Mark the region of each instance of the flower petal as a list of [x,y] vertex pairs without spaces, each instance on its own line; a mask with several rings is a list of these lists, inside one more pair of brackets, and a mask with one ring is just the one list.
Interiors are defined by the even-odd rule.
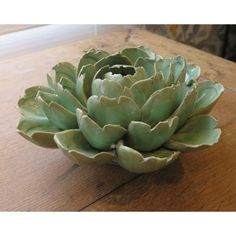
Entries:
[[144,57],[148,57],[148,54],[143,50],[139,48],[125,48],[125,49],[121,51],[121,54],[125,55],[132,63],[134,65],[136,61],[139,57],[146,58]]
[[213,116],[207,115],[198,115],[200,116],[191,117],[193,118],[189,119],[185,126],[182,127],[177,133],[173,135],[170,139],[164,146],[170,149],[175,150],[184,151],[203,146],[210,146],[218,142],[219,136],[220,138],[221,131],[220,129],[216,129],[216,121]]
[[58,101],[60,104],[70,111],[70,112],[75,113],[76,108],[81,108],[79,109],[87,110],[87,108],[81,104],[79,100],[72,94],[67,89],[63,89],[63,88],[58,82],[57,86],[58,88],[57,92],[59,100]]
[[143,106],[141,109],[142,119],[142,121],[151,125],[152,126],[156,125],[159,121],[162,121],[167,119],[174,111],[178,105],[178,99],[176,99],[178,95],[180,87],[180,85],[173,85],[170,87],[166,87],[153,93],[151,96]]
[[88,111],[88,115],[94,120],[102,127],[107,124],[115,124],[120,125],[124,127],[128,127],[128,125],[132,120],[136,120],[140,118],[140,110],[136,104],[131,98],[124,96],[119,97],[119,99],[112,99],[107,97],[101,96],[102,97],[95,96],[91,96],[88,100],[87,105]]
[[194,108],[194,104],[196,99],[196,88],[194,87],[189,91],[188,91],[183,100],[176,110],[175,111],[171,116],[171,117],[178,116],[179,118],[178,128],[182,127],[186,121],[192,114]]
[[111,150],[118,140],[120,140],[127,130],[119,125],[114,125],[110,124],[106,125],[102,128],[94,121],[86,115],[84,115],[80,118],[79,116],[78,120],[80,121],[79,126],[81,131],[88,142],[93,148],[103,150]]
[[[55,90],[56,80],[56,74],[54,70],[50,71],[47,75],[47,79],[48,85],[50,89]],[[64,78],[66,77],[61,77]]]
[[112,72],[107,72],[109,73],[104,74],[104,79],[110,80],[112,81],[116,81],[118,83],[123,87],[121,88],[129,87],[133,84],[132,80],[128,78],[130,77],[126,76],[122,76],[121,74],[112,74]]
[[143,67],[145,69],[147,76],[148,77],[152,77],[155,73],[156,72],[155,69],[155,61],[148,58],[145,58],[139,57],[135,63],[135,67]]
[[174,77],[172,73],[172,64],[171,66],[172,60],[170,59],[162,59],[158,60],[155,64],[156,70],[157,73],[161,73],[163,76],[163,78],[165,82],[166,86],[170,86],[170,85],[174,84]]
[[144,51],[145,51],[145,52],[148,56],[148,58],[154,60],[159,61],[157,60],[161,59],[163,58],[159,55],[158,55],[150,49],[146,47],[142,46],[137,47],[141,49]]
[[99,97],[103,95],[108,97],[111,98],[117,98],[122,95],[123,90],[122,86],[115,80],[105,79],[94,79],[92,83],[92,94],[97,96]]
[[58,128],[65,129],[69,129],[78,127],[76,118],[75,114],[67,110],[62,106],[54,102],[51,102],[49,105],[50,113],[49,118]]
[[138,81],[144,80],[147,79],[147,76],[145,71],[143,67],[137,67],[136,66],[134,75],[127,75],[123,77],[123,82],[121,83],[124,88],[127,87],[127,88],[131,87],[131,85]]
[[200,67],[194,64],[187,64],[187,69],[185,79],[185,81],[187,85],[191,85],[194,81],[195,82],[199,79],[201,72],[201,71]]
[[163,148],[149,153],[141,153],[127,146],[123,145],[122,141],[118,143],[116,151],[117,153],[118,158],[118,162],[122,167],[131,172],[140,173],[146,173],[155,171],[169,164],[175,160],[179,156],[180,152],[172,151]]
[[55,91],[50,88],[43,86],[32,86],[34,87],[30,87],[25,90],[25,95],[27,95],[29,97],[36,97],[36,96],[39,90],[40,91],[50,93],[55,93]]
[[62,77],[64,77],[70,79],[70,80],[75,82],[77,77],[76,73],[76,69],[75,66],[68,62],[61,62],[63,63],[59,63],[52,68],[55,72],[56,77],[55,80],[56,78],[56,83],[59,82]]
[[78,71],[78,75],[79,74],[83,66],[90,64],[94,65],[95,63],[99,61],[103,58],[108,56],[109,54],[108,52],[100,50],[92,49],[90,50],[84,54],[80,60],[77,71]]
[[160,74],[156,74],[156,75],[149,79],[140,80],[133,84],[129,89],[135,102],[137,103],[139,107],[142,107],[149,97],[157,90],[161,89],[163,84],[162,81],[162,77]]
[[174,83],[178,82],[183,83],[185,80],[186,70],[187,66],[186,68],[186,63],[185,59],[181,56],[176,56],[172,58],[171,64],[171,68],[174,79]]
[[23,96],[18,102],[18,105],[20,109],[21,114],[26,117],[43,117],[41,118],[45,117],[45,115],[43,111],[39,105],[36,101],[34,97]]
[[100,152],[92,148],[88,143],[80,130],[67,130],[62,132],[58,133],[54,136],[54,139],[57,145],[64,153],[66,155],[74,162],[79,165],[86,164],[103,164],[108,162],[115,158],[116,158],[115,153],[111,151],[109,152]]
[[[59,82],[59,84],[63,87],[61,88],[66,89],[73,95],[75,95],[75,90],[76,84],[72,81],[67,78],[62,77]],[[57,91],[57,88],[54,89]],[[56,85],[55,86],[56,88]]]
[[121,84],[121,81],[125,78],[120,74],[114,74],[111,72],[107,72],[106,75],[105,73],[103,78],[106,79],[114,81],[114,80]]
[[46,118],[21,118],[21,119],[17,127],[17,132],[22,136],[31,142],[40,146],[49,148],[53,148],[57,147],[54,141],[53,137],[55,133],[59,132],[59,130]]
[[193,115],[201,114],[205,114],[209,112],[214,106],[222,94],[224,90],[224,88],[222,84],[213,82],[214,81],[208,80],[207,81],[203,81],[199,83],[198,82],[197,91],[197,96],[194,108]]
[[152,128],[151,127],[151,126],[145,123],[137,121],[133,121],[129,124],[128,129],[128,133],[126,141],[128,145],[140,151],[150,151],[154,150],[158,148],[163,144],[172,136],[175,131],[177,127],[178,121],[178,117],[175,117],[163,122],[159,122],[157,125]]
[[87,100],[91,94],[91,86],[93,78],[96,72],[95,66],[90,64],[88,65],[84,65],[81,69],[78,78],[76,82],[76,95],[81,103],[82,105],[86,106]]
[[49,104],[50,102],[55,101],[53,102],[58,102],[59,104],[59,96],[57,94],[53,94],[45,92],[39,91],[37,94],[36,99],[38,102],[37,98],[40,97],[47,103]]
[[76,128],[78,127],[76,116],[75,113],[73,113],[68,110],[59,104],[53,101],[52,101],[48,104],[39,92],[36,99],[38,103],[41,107],[48,118],[57,128],[65,130],[63,129],[67,129]]
[[78,108],[76,110],[76,115],[78,126],[80,126],[80,124],[81,118],[85,115],[87,114],[82,110]]

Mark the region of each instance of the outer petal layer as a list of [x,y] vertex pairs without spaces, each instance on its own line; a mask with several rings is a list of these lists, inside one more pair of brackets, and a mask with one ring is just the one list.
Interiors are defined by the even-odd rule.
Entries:
[[86,164],[103,164],[110,161],[116,157],[114,152],[100,152],[92,148],[88,143],[82,134],[83,133],[79,130],[68,130],[55,134],[54,139],[57,145],[64,153],[67,156],[74,162],[79,165]]
[[216,83],[210,80],[206,80],[208,81],[203,81],[198,84],[197,88],[198,96],[197,96],[194,108],[194,113],[193,115],[201,114],[205,114],[209,112],[211,112],[210,111],[218,100],[222,94],[224,90],[224,86],[219,83]]
[[31,142],[40,146],[48,148],[55,148],[56,146],[53,137],[55,133],[59,132],[59,130],[46,118],[31,119],[29,118],[21,118],[21,119],[17,127],[17,132],[25,138]]
[[179,156],[180,152],[167,150],[168,149],[159,149],[158,151],[154,151],[149,153],[141,153],[127,146],[124,146],[122,141],[118,143],[117,148],[118,162],[122,167],[131,172],[140,173],[146,173],[155,171],[169,164],[175,160]]
[[189,119],[185,126],[180,129],[177,133],[173,135],[170,139],[164,146],[172,150],[185,151],[203,146],[210,146],[218,142],[219,137],[220,137],[221,132],[220,128],[216,129],[216,119],[209,115],[198,115],[200,116],[193,117]]

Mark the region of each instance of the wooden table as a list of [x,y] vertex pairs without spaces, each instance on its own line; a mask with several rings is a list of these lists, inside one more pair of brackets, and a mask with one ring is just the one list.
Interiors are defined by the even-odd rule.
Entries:
[[[20,56],[0,62],[0,94],[1,98],[0,127],[1,134],[0,139],[0,210],[9,211],[98,211],[137,211],[141,210],[154,211],[168,210],[172,211],[203,210],[236,210],[236,64],[212,55],[143,30],[133,29],[134,30],[109,33],[97,38],[72,43]],[[221,82],[225,87],[225,92],[216,106],[212,113],[218,120],[222,131],[220,142],[213,147],[184,154],[176,161],[166,168],[151,174],[136,175],[130,173],[116,166],[79,167],[73,164],[58,150],[49,150],[38,147],[26,141],[16,133],[16,127],[19,117],[17,102],[26,87],[38,84],[46,84],[46,74],[55,63],[66,60],[75,63],[85,50],[94,47],[114,52],[124,47],[142,45],[146,45],[158,53],[166,57],[176,54],[180,54],[201,67],[203,77]]]

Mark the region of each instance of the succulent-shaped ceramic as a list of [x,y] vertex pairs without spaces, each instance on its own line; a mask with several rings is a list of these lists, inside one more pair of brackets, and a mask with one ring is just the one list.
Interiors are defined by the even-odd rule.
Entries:
[[216,126],[216,120],[208,114],[221,95],[224,89],[221,84],[208,80],[198,81],[200,74],[200,68],[196,65],[188,63],[180,55],[166,60],[149,49],[141,46],[136,48],[126,48],[119,52],[114,54],[99,50],[91,49],[82,56],[77,67],[67,62],[60,63],[53,67],[51,73],[47,75],[48,87],[42,86],[37,86],[26,89],[25,94],[18,102],[22,116],[18,126],[18,132],[28,140],[38,145],[46,147],[58,147],[72,160],[78,164],[94,164],[115,163],[132,172],[143,173],[157,170],[172,162],[183,152],[203,146],[210,146],[218,141],[221,131]]

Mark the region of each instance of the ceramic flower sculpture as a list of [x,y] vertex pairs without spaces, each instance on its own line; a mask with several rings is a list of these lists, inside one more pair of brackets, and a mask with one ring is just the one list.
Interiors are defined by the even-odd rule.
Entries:
[[53,67],[51,73],[47,75],[48,87],[42,86],[31,87],[25,90],[25,94],[18,103],[22,116],[18,126],[18,132],[26,139],[38,145],[50,148],[59,147],[71,160],[80,165],[85,164],[93,164],[116,163],[131,172],[142,173],[155,171],[173,162],[182,152],[205,146],[210,146],[217,142],[222,131],[216,127],[216,120],[208,114],[221,95],[224,89],[222,85],[209,80],[198,81],[200,74],[200,69],[197,65],[187,63],[183,57],[177,56],[170,59],[164,59],[149,49],[141,46],[136,48],[126,48],[119,52],[114,54],[99,50],[91,49],[82,56],[77,67],[67,62],[60,63]]

